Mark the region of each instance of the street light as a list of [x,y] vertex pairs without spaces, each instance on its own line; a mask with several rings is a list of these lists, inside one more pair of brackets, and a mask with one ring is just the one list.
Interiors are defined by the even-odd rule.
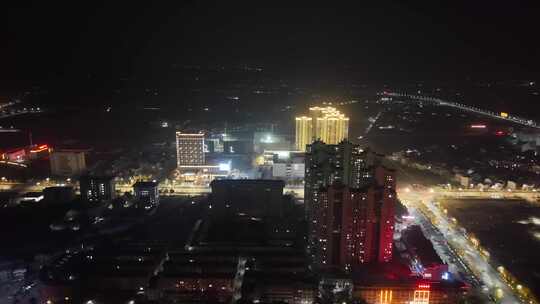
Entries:
[[504,295],[503,290],[501,288],[497,288],[495,291],[495,297],[498,299],[502,299]]

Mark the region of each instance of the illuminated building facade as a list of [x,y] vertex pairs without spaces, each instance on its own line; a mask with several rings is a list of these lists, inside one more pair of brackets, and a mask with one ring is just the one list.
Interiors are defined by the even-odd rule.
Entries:
[[364,188],[352,188],[336,183],[318,192],[320,204],[314,211],[314,228],[316,236],[314,245],[315,261],[321,268],[338,268],[347,271],[351,271],[365,263],[377,262],[382,263],[389,262],[392,257],[392,246],[394,227],[395,190],[392,188],[384,189],[378,183]]
[[305,164],[300,162],[296,163],[288,162],[274,162],[272,166],[272,178],[276,178],[284,180],[303,180],[305,172]]
[[327,144],[337,144],[348,138],[349,118],[333,107],[327,106],[329,107],[311,107],[310,110],[309,116],[304,116],[296,117],[296,150],[305,151],[307,145],[318,139]]
[[313,125],[315,139],[319,139],[328,144],[336,144],[348,138],[348,130],[349,118],[347,117],[334,107],[310,107],[310,115],[314,118]]
[[143,182],[139,181],[133,185],[135,197],[138,201],[142,203],[146,206],[154,206],[159,203],[159,199],[158,182]]
[[307,146],[305,157],[305,201],[306,217],[311,218],[312,216],[311,211],[318,206],[318,195],[317,193],[320,188],[329,186],[336,182],[352,188],[357,188],[368,183],[372,176],[370,169],[372,162],[371,152],[363,150],[360,146],[344,141],[336,145],[330,145],[318,140]]
[[396,200],[396,187],[395,172],[382,166],[378,166],[375,170],[376,192],[376,211],[378,214],[379,225],[378,236],[379,239],[378,244],[379,245],[377,261],[382,262],[389,262],[392,258],[394,227],[394,223]]
[[407,282],[393,284],[389,283],[379,284],[375,284],[371,286],[360,286],[355,283],[353,295],[353,299],[361,299],[370,304],[449,304],[458,303],[462,296],[466,290],[463,286],[456,284],[434,284],[411,281]]
[[392,246],[394,227],[394,211],[396,200],[394,171],[383,167],[379,162],[380,156],[363,150],[358,146],[345,141],[337,145],[328,145],[318,141],[307,146],[306,159],[305,200],[306,216],[310,225],[310,249],[314,263],[321,268],[337,268],[348,271],[364,263],[377,262],[389,262],[392,257]]
[[80,188],[81,198],[86,201],[93,202],[105,201],[113,199],[115,196],[115,185],[112,177],[108,176],[92,176],[86,175],[80,177]]
[[291,146],[290,140],[287,136],[279,134],[272,132],[254,132],[253,137],[253,151],[256,153],[262,153],[266,150],[290,150]]
[[12,149],[1,153],[1,159],[6,161],[17,162],[24,162],[27,158],[27,154],[25,149],[23,148],[15,148],[17,149]]
[[375,235],[377,222],[374,210],[374,204],[373,191],[359,192],[342,185],[335,184],[319,192],[321,204],[315,211],[314,221],[318,245],[315,249],[316,257],[316,263],[322,268],[341,268],[348,271],[363,263],[374,261],[377,255],[377,247]]
[[177,158],[177,163],[178,167],[185,166],[200,166],[205,164],[204,147],[204,134],[200,133],[188,133],[176,132]]
[[51,174],[57,176],[71,176],[78,175],[84,172],[86,169],[85,152],[81,150],[56,150],[51,153],[50,158]]
[[176,180],[182,183],[187,183],[195,185],[208,185],[212,181],[217,178],[227,178],[231,173],[231,167],[230,163],[222,163],[215,165],[201,165],[183,166],[179,166],[176,171]]
[[313,118],[305,116],[300,117],[296,117],[295,122],[296,120],[296,149],[300,151],[305,151],[307,145],[311,143],[313,139]]

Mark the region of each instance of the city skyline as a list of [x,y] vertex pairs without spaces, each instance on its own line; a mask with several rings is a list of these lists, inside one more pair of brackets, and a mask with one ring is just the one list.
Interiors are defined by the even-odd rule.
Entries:
[[540,304],[540,178],[540,62],[536,20],[539,10],[533,1],[504,2],[402,2],[390,0],[374,3],[326,4],[214,2],[124,3],[95,1],[88,3],[30,2],[5,4],[0,30],[4,42],[0,52],[0,272],[0,304],[164,304],[181,303],[204,304]]

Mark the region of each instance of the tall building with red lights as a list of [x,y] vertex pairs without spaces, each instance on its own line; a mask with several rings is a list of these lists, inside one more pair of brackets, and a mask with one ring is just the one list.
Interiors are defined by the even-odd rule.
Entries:
[[[327,187],[337,182],[346,186],[353,188],[358,188],[369,183],[372,179],[373,174],[370,168],[373,164],[375,154],[367,150],[362,149],[360,146],[345,140],[338,144],[332,145],[318,140],[306,146],[305,165],[305,194],[304,196],[306,217],[309,223],[313,223],[315,213],[320,205],[320,200],[318,196],[318,191],[323,187]],[[314,233],[314,225],[310,225],[310,233],[312,237]]]
[[346,271],[350,271],[365,263],[380,262],[389,262],[392,257],[392,244],[394,228],[394,207],[396,198],[395,191],[395,179],[393,171],[378,165],[374,170],[373,178],[369,184],[359,187],[353,187],[336,182],[329,186],[320,188],[315,195],[318,199],[319,203],[315,209],[313,218],[315,238],[315,245],[313,249],[315,263],[321,268],[341,269]]
[[396,192],[395,190],[396,184],[394,171],[386,168],[382,166],[378,166],[375,170],[375,177],[377,190],[377,194],[376,198],[377,204],[379,224],[379,240],[378,244],[379,248],[377,261],[382,262],[387,262],[391,260],[392,256],[392,249],[394,229],[394,222],[396,199]]

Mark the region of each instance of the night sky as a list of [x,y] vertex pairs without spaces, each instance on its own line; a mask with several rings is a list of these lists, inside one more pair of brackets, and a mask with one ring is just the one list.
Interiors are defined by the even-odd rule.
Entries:
[[75,75],[97,74],[101,77],[116,77],[120,74],[148,75],[158,78],[161,71],[175,65],[225,65],[246,64],[270,67],[295,76],[321,78],[347,70],[355,70],[358,78],[379,80],[388,79],[408,80],[413,79],[460,79],[468,77],[496,79],[519,79],[538,78],[540,62],[539,56],[538,21],[540,10],[532,6],[533,2],[507,1],[497,4],[492,1],[478,1],[435,3],[440,1],[417,1],[413,4],[374,1],[377,6],[323,7],[304,6],[288,7],[264,7],[259,4],[239,4],[233,1],[187,3],[183,1],[165,5],[162,1],[140,3],[136,1],[113,4],[95,1],[82,5],[75,1],[60,3],[53,1],[10,1],[11,8],[2,9],[0,61],[2,86],[21,86],[59,79],[68,79]]

